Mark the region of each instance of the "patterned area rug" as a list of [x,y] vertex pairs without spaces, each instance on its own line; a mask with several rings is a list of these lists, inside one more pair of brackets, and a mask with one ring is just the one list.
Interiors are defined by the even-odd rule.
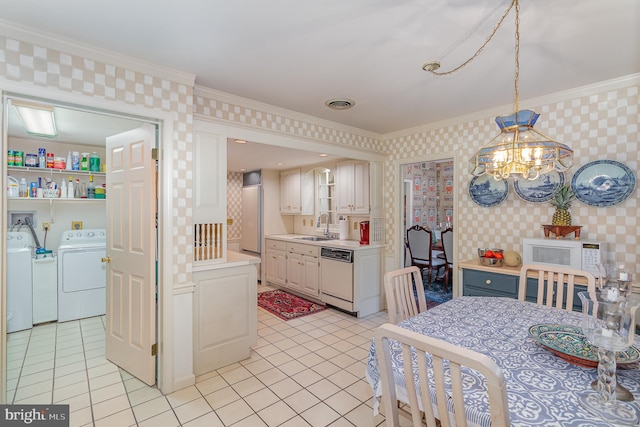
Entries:
[[279,317],[284,320],[289,320],[315,313],[326,309],[326,306],[320,305],[280,290],[261,292],[258,296],[258,306]]
[[427,302],[432,301],[439,303],[443,303],[448,301],[452,299],[452,295],[451,286],[447,287],[449,292],[445,293],[443,289],[443,283],[440,281],[435,281],[431,283],[430,289],[428,289],[428,284],[425,278],[424,283],[425,294]]

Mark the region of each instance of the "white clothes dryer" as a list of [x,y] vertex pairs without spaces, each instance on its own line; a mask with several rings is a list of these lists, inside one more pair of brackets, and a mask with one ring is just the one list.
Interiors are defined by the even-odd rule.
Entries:
[[106,264],[100,260],[106,256],[106,231],[102,229],[88,229],[84,230],[67,230],[62,235],[57,255],[58,261],[58,321],[62,322],[105,314],[106,308]]
[[7,333],[28,329],[33,326],[32,319],[32,302],[33,298],[32,283],[32,266],[33,240],[30,232],[7,232],[7,310]]

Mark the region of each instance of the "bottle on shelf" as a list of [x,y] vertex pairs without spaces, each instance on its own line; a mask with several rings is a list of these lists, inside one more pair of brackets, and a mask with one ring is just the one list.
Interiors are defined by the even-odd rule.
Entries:
[[93,181],[93,175],[90,175],[89,178],[89,184],[87,188],[87,198],[94,199],[95,197],[95,187]]
[[82,153],[81,168],[79,168],[83,171],[85,171],[89,170],[88,153]]
[[75,192],[73,182],[73,180],[71,176],[69,177],[69,181],[67,189],[67,198],[75,198]]
[[63,179],[61,183],[60,192],[60,198],[68,198],[68,193],[66,183],[67,182]]
[[82,180],[80,184],[80,198],[87,198],[87,188],[84,180]]
[[66,170],[72,170],[72,152],[70,151],[69,150],[67,155],[66,162]]
[[80,170],[80,155],[78,151],[74,151],[73,153],[72,151],[72,170]]
[[23,178],[20,180],[19,187],[19,197],[28,197],[28,190],[27,183],[25,178]]
[[92,152],[90,156],[89,157],[89,170],[93,172],[99,172],[101,167],[100,164],[100,158],[97,152]]

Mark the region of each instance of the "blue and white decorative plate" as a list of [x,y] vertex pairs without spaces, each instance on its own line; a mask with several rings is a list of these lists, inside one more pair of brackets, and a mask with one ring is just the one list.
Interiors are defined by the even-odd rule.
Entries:
[[[595,368],[598,364],[598,360],[597,348],[591,345],[583,334],[581,328],[570,325],[548,324],[533,325],[529,329],[529,335],[539,344],[555,354],[571,363],[581,366]],[[636,347],[632,346],[624,351],[616,352],[616,359],[618,364],[624,365],[638,362],[640,359],[640,352]]]
[[619,162],[610,160],[598,160],[588,163],[577,170],[572,179],[571,186],[573,192],[578,200],[588,205],[602,207],[616,205],[627,199],[634,191],[636,184],[636,178],[633,172],[625,165]]
[[479,177],[474,177],[469,184],[469,193],[472,200],[477,204],[484,207],[491,207],[496,206],[503,202],[507,197],[509,189],[507,180],[496,181],[491,175],[486,174]]
[[564,173],[556,171],[553,171],[540,176],[535,180],[519,179],[514,181],[514,189],[517,195],[525,201],[538,203],[539,202],[546,202],[552,199],[554,195],[564,184],[565,180]]

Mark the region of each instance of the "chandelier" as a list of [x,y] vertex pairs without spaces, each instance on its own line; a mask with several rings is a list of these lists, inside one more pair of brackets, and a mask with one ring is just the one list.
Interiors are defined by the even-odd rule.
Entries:
[[520,39],[519,26],[519,0],[513,0],[481,47],[476,51],[474,55],[458,67],[446,72],[439,72],[440,63],[436,61],[427,62],[423,65],[423,69],[439,76],[447,75],[459,70],[476,58],[493,37],[511,9],[515,8],[515,76],[514,80],[515,98],[515,113],[508,116],[500,116],[495,119],[500,129],[500,133],[479,149],[469,161],[469,170],[472,175],[479,176],[486,174],[490,174],[497,180],[505,179],[511,176],[534,180],[541,175],[555,170],[561,172],[570,168],[573,163],[573,152],[570,147],[554,140],[533,128],[540,115],[530,110],[518,110],[519,58]]

